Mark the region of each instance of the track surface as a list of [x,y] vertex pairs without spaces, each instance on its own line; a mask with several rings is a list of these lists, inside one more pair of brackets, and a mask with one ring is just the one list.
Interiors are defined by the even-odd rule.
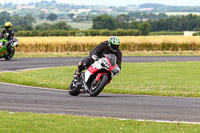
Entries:
[[[33,87],[29,87],[0,83],[0,110],[9,111],[25,112],[46,113],[72,114],[79,115],[99,116],[114,117],[132,119],[158,120],[175,121],[196,122],[200,122],[200,117],[199,113],[200,107],[200,98],[183,98],[171,97],[149,96],[132,95],[104,94],[100,94],[99,97],[89,97],[87,94],[76,97],[71,97],[67,91],[57,90],[44,89]],[[83,58],[16,58],[12,61],[8,61],[0,60],[0,72],[9,71],[25,69],[60,66],[74,65]],[[176,61],[200,61],[200,57],[196,56],[195,57],[189,56],[191,57],[124,57],[123,60],[125,62],[153,62]]]
[[[10,71],[24,69],[34,68],[51,67],[62,66],[77,65],[79,61],[80,61],[84,58],[70,57],[59,57],[57,58],[14,58],[10,61],[6,61],[3,59],[0,60],[0,71]],[[123,57],[123,62],[165,62],[184,61],[200,61],[200,56],[162,56],[164,57],[158,56],[146,56],[142,57]]]

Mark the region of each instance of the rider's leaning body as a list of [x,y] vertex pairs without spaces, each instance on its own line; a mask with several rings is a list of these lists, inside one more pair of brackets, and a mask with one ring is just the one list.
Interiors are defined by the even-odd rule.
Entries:
[[11,29],[12,25],[10,22],[6,22],[4,26],[5,26],[5,27],[2,32],[1,35],[3,36],[0,38],[6,38],[8,40],[7,45],[8,52],[12,51],[11,50],[11,42],[13,39],[14,35],[14,31]]
[[119,48],[120,44],[120,42],[119,38],[115,36],[111,36],[109,40],[109,41],[102,42],[98,45],[91,51],[89,56],[85,58],[80,62],[79,61],[78,70],[77,69],[75,73],[74,76],[75,77],[79,76],[81,71],[83,71],[87,66],[87,68],[96,61],[100,58],[104,57],[104,54],[113,54],[117,57],[117,61],[116,62],[120,69],[121,69],[122,55],[122,54]]

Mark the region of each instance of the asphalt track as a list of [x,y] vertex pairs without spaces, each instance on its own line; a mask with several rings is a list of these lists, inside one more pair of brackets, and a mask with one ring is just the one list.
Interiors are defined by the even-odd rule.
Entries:
[[[110,94],[101,94],[97,97],[90,97],[86,94],[75,97],[70,96],[67,91],[63,90],[58,90],[24,86],[8,84],[4,83],[0,83],[0,110],[4,111],[19,112],[49,113],[65,114],[82,115],[92,116],[109,117],[113,117],[127,119],[137,119],[150,120],[171,121],[196,122],[200,122],[200,98],[190,98],[168,97],[154,96],[132,95]],[[0,72],[13,71],[18,70],[38,68],[60,66],[75,65],[83,58],[67,58],[15,58],[11,61],[0,60]],[[124,57],[122,62],[160,62],[183,61],[200,61],[200,57],[196,56],[184,56],[178,57],[174,56],[170,57],[165,56],[163,57]]]

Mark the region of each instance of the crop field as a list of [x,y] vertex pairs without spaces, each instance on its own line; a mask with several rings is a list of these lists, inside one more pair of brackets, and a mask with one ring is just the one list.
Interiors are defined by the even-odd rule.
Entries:
[[[83,52],[89,51],[91,50],[97,45],[101,42],[109,39],[109,37],[101,37],[97,36],[95,37],[18,37],[20,47],[16,48],[18,52],[76,52],[74,51]],[[144,37],[138,36],[126,36],[124,37],[119,37],[121,41],[121,44],[120,49],[123,51],[199,51],[200,49],[200,37],[196,36],[197,37],[172,36],[150,36]]]
[[51,24],[61,22],[65,22],[70,26],[74,28],[77,28],[81,30],[84,30],[92,28],[92,21],[82,22],[76,22],[70,21],[66,21],[66,19],[59,19],[55,21],[52,22],[52,21],[45,19],[46,20],[36,19],[36,23],[33,24],[35,25],[45,23],[50,23]]

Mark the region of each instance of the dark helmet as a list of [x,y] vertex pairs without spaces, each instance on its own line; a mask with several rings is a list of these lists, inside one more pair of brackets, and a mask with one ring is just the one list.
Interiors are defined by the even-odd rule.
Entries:
[[118,37],[116,36],[111,36],[108,42],[109,43],[108,46],[110,47],[111,51],[116,52],[118,51],[116,50],[118,50],[120,45],[120,41]]
[[4,25],[6,30],[10,30],[12,26],[11,22],[6,22],[5,25]]

